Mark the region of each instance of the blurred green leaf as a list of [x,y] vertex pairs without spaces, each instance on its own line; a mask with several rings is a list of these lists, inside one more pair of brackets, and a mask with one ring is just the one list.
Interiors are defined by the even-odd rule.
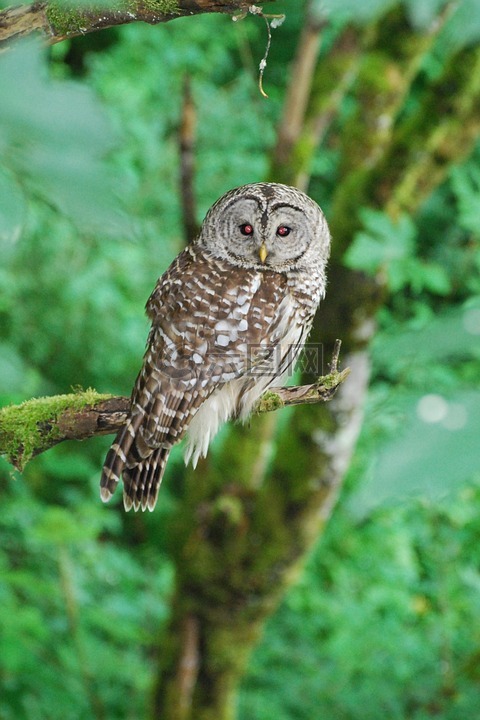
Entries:
[[[0,106],[0,149],[6,166],[27,195],[34,193],[57,206],[61,211],[73,217],[80,228],[105,232],[125,231],[125,223],[115,189],[120,187],[103,159],[118,141],[104,109],[90,89],[72,81],[54,81],[49,79],[45,58],[45,51],[39,43],[30,41],[16,44],[9,52],[0,55],[0,85],[2,89],[2,102]],[[16,186],[12,180],[8,192],[13,198]],[[6,178],[0,176],[0,182],[6,187]],[[19,207],[18,198],[14,206]]]
[[382,271],[387,274],[389,286],[393,291],[398,290],[408,283],[410,275],[408,260],[413,254],[415,243],[416,228],[411,218],[403,214],[395,223],[385,213],[369,209],[365,209],[360,212],[365,230],[357,233],[344,258],[345,264],[349,267],[363,271],[369,274],[376,274]]
[[418,263],[417,272],[418,279],[417,282],[417,293],[424,289],[436,295],[447,295],[451,290],[452,285],[447,270],[439,264],[431,262]]
[[411,255],[413,251],[416,232],[415,224],[408,216],[402,215],[395,223],[385,213],[365,208],[361,213],[361,217],[365,230],[357,234],[345,257],[347,266],[373,273],[377,272],[382,266],[387,266],[392,262],[403,259]]
[[401,216],[395,223],[384,213],[365,208],[360,213],[365,230],[357,233],[344,258],[346,266],[374,275],[379,274],[385,276],[390,292],[397,292],[409,286],[418,294],[425,290],[438,295],[447,295],[451,289],[451,281],[446,268],[431,260],[427,261],[415,255],[417,236],[417,229],[413,219],[405,215]]
[[459,0],[453,6],[453,12],[448,22],[443,27],[439,35],[438,41],[438,45],[442,47],[444,53],[452,54],[467,46],[472,45],[480,40],[480,6],[477,0]]
[[480,169],[475,162],[468,162],[464,166],[456,167],[451,171],[451,178],[452,188],[457,200],[459,213],[458,218],[459,223],[464,229],[478,237],[480,234],[478,219],[480,214]]
[[400,0],[365,0],[360,4],[355,0],[314,0],[313,9],[323,16],[331,19],[337,21],[341,19],[345,21],[353,21],[361,24],[369,22],[385,13],[392,7],[398,4]]
[[427,370],[435,363],[447,364],[453,360],[467,357],[480,358],[480,297],[472,298],[459,308],[447,310],[433,317],[428,314],[424,321],[419,321],[411,327],[392,327],[389,332],[379,334],[374,343],[375,360],[382,372],[391,372],[393,377],[398,377],[400,373],[414,373],[415,369],[423,366]]
[[85,537],[85,532],[83,527],[78,524],[77,520],[70,510],[65,509],[58,507],[47,508],[39,523],[33,529],[32,536],[36,539],[45,542],[60,544],[72,542],[84,541]]
[[405,395],[401,397],[403,410],[399,416],[399,425],[395,437],[383,447],[377,458],[373,459],[368,479],[351,500],[351,507],[360,514],[370,510],[382,502],[404,500],[409,496],[440,497],[451,493],[453,488],[466,482],[476,470],[480,478],[480,463],[478,449],[478,436],[480,425],[480,392],[459,392],[450,397],[434,392],[419,395]]
[[413,25],[420,30],[428,30],[441,10],[444,8],[448,1],[449,0],[405,0],[405,4],[408,10],[409,16]]
[[14,178],[10,174],[0,167],[0,251],[5,256],[9,249],[8,245],[17,241],[20,236],[25,219],[26,208],[25,199],[21,191]]

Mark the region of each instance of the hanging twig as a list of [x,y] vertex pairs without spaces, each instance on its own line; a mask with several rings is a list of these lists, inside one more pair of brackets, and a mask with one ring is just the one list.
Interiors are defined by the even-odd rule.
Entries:
[[[267,29],[267,43],[264,55],[259,64],[259,75],[258,84],[260,92],[264,98],[268,98],[268,96],[264,90],[263,85],[263,78],[271,45],[272,36],[270,30],[278,27],[285,21],[285,14],[264,14],[262,8],[252,4],[248,8],[248,12],[252,14],[261,16],[265,21]],[[243,11],[243,13],[233,16],[233,21],[238,21],[244,19],[248,13]]]

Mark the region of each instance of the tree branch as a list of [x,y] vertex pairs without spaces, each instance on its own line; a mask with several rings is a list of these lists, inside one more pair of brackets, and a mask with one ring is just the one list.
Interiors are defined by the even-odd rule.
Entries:
[[[40,31],[51,45],[67,39],[111,27],[139,21],[154,25],[180,17],[206,13],[247,13],[252,3],[247,0],[114,0],[103,8],[101,3],[77,7],[74,2],[35,2],[31,4],[8,8],[0,12],[0,44]],[[267,0],[256,0],[256,4],[263,4]]]
[[[313,9],[309,1],[305,15],[305,20],[302,30],[291,72],[291,79],[287,86],[282,116],[277,133],[277,141],[272,157],[270,174],[276,178],[281,177],[285,171],[291,164],[293,150],[303,130],[305,118],[320,47],[321,33],[327,23]],[[294,185],[293,178],[289,177],[288,182]]]
[[[20,405],[6,407],[0,410],[0,452],[17,470],[22,470],[32,458],[65,440],[83,440],[97,435],[112,434],[118,431],[127,420],[130,403],[129,398],[100,394],[91,389],[84,392],[28,400]],[[341,343],[337,340],[334,351],[329,374],[321,377],[313,384],[293,387],[277,388],[266,392],[262,397],[257,408],[257,413],[271,412],[285,406],[325,402],[331,399],[339,385],[346,379],[350,372],[349,368],[338,371],[338,360]]]
[[199,226],[196,220],[196,201],[194,189],[195,161],[195,148],[196,110],[192,93],[190,79],[187,75],[184,80],[182,112],[179,133],[180,179],[180,185],[179,192],[181,200],[185,243],[191,242],[199,232]]

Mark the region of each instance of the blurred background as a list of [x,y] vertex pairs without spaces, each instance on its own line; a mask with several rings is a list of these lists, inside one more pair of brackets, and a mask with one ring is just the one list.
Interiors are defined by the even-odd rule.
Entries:
[[[258,68],[268,40],[265,19],[251,15],[236,23],[224,15],[200,15],[153,27],[138,22],[46,47],[26,39],[0,56],[0,404],[85,388],[128,396],[140,365],[149,326],[142,309],[158,277],[185,244],[187,220],[198,224],[213,201],[233,186],[268,179],[302,185],[323,208],[333,230],[333,253],[329,297],[315,329],[315,339],[326,344],[326,360],[334,337],[341,337],[353,372],[333,413],[336,428],[325,430],[325,407],[280,411],[259,426],[268,451],[262,472],[266,488],[290,481],[282,460],[282,427],[299,432],[290,462],[321,478],[328,472],[311,448],[340,457],[339,467],[327,464],[336,479],[327,503],[312,505],[313,532],[286,561],[281,552],[304,532],[296,526],[274,545],[248,515],[259,496],[232,459],[234,446],[241,454],[257,428],[226,430],[211,449],[212,462],[186,474],[179,450],[170,461],[155,514],[125,516],[118,497],[112,507],[100,504],[97,484],[110,437],[65,443],[35,458],[20,475],[0,457],[0,720],[107,718],[232,718],[261,720],[473,719],[480,713],[480,142],[480,4],[475,0],[376,0],[311,3],[282,0],[264,6],[265,13],[286,13],[282,26],[274,28],[263,83],[267,99],[258,90]],[[240,537],[250,553],[270,549],[268,578],[282,577],[280,594],[267,600],[268,583],[248,586],[250,609],[260,602],[256,636],[248,638],[233,683],[235,694],[221,710],[207,699],[207,680],[187,710],[169,712],[162,685],[172,673],[174,651],[169,634],[181,599],[206,604],[201,576],[188,580],[184,554],[192,550],[192,521],[210,529],[194,537],[197,544],[213,542],[213,525],[197,512],[207,500],[185,500],[209,484],[215,538],[223,553],[216,561],[216,582],[224,582],[219,563],[231,579]],[[181,147],[186,111],[194,118],[194,210],[186,214],[181,198]],[[327,431],[339,442],[332,452],[323,441]],[[226,645],[234,655],[238,637],[227,633]],[[211,596],[228,614],[230,599]],[[304,98],[291,97],[305,80]],[[195,555],[196,570],[208,562]],[[226,482],[236,490],[222,495]]]

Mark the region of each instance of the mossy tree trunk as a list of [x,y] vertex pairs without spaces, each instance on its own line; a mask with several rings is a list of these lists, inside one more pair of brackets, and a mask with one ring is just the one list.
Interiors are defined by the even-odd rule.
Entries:
[[[342,257],[360,226],[359,209],[368,206],[389,211],[394,219],[399,211],[413,213],[443,179],[451,164],[468,154],[480,127],[480,74],[470,71],[480,62],[478,49],[462,50],[448,60],[435,83],[429,83],[418,71],[450,14],[448,8],[431,33],[414,33],[402,11],[396,9],[362,32],[348,27],[327,56],[320,58],[308,82],[295,76],[290,81],[308,87],[308,110],[286,148],[277,149],[269,179],[304,185],[319,142],[336,143],[343,151],[329,214],[333,237],[333,252],[327,297],[318,314],[312,340],[323,344],[326,358],[336,336],[342,338],[351,375],[329,404],[291,409],[280,429],[275,415],[254,418],[249,428],[233,427],[218,457],[207,461],[194,473],[186,471],[181,509],[167,529],[177,569],[172,621],[160,641],[158,671],[151,717],[167,720],[234,720],[235,697],[250,651],[257,642],[263,623],[297,575],[305,557],[329,516],[361,428],[363,406],[369,382],[368,345],[375,331],[375,315],[387,292],[380,282],[343,267]],[[339,121],[338,110],[346,93],[355,109],[347,121]],[[415,111],[405,110],[415,82]],[[297,58],[295,68],[311,67]],[[454,83],[454,97],[446,94]],[[316,41],[310,34],[310,49]]]

